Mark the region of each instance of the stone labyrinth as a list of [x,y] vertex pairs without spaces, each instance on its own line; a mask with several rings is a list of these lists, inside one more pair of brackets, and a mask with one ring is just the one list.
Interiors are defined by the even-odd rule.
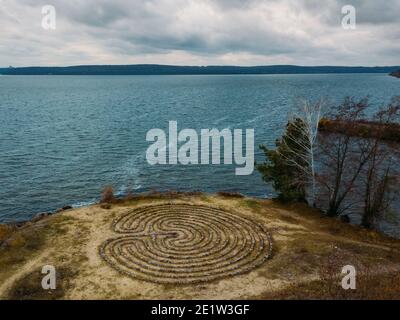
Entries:
[[270,236],[262,225],[247,218],[218,209],[209,207],[181,204],[165,204],[138,208],[114,221],[112,228],[121,236],[107,240],[100,248],[100,256],[114,268],[121,272],[134,278],[157,283],[182,284],[205,282],[248,272],[260,265],[271,256],[272,248],[272,242]]

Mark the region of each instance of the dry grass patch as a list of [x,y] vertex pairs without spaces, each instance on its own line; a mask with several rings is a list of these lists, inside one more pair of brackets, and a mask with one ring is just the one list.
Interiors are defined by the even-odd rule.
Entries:
[[15,282],[10,290],[6,299],[11,300],[54,300],[63,298],[66,291],[70,285],[70,280],[76,275],[76,271],[71,271],[73,270],[68,268],[62,267],[64,268],[58,268],[56,274],[56,290],[44,290],[41,284],[42,278],[45,276],[41,273],[41,269],[35,270],[27,274]]
[[[162,193],[153,192],[146,195],[136,195],[126,200],[119,199],[108,209],[98,205],[66,211],[26,225],[19,229],[0,228],[0,236],[10,244],[0,246],[0,298],[7,297],[5,289],[9,289],[9,295],[18,299],[164,299],[224,299],[331,298],[367,298],[373,295],[366,290],[375,291],[374,285],[388,297],[395,297],[400,290],[395,286],[389,286],[390,282],[398,280],[393,276],[393,266],[400,265],[400,241],[325,217],[318,211],[301,204],[284,205],[276,201],[192,193]],[[162,284],[149,281],[142,281],[118,272],[100,257],[99,249],[104,242],[122,236],[110,228],[114,222],[139,207],[171,204],[205,206],[223,210],[264,225],[273,238],[273,258],[244,273],[198,284]],[[342,292],[335,292],[336,280],[329,281],[320,275],[330,256],[339,251],[341,265],[359,263],[360,267],[368,266],[370,271],[360,275],[360,293],[351,296],[341,297]],[[60,292],[44,293],[37,289],[38,271],[43,265],[53,263],[60,272],[60,280],[63,284]],[[157,237],[166,236],[172,243],[176,234],[150,234],[166,230],[152,229],[146,238],[156,237],[152,244],[157,243]],[[386,269],[379,277],[375,272]],[[331,293],[326,293],[328,286],[332,288]],[[71,273],[69,268],[78,271]],[[8,281],[6,286],[1,284]]]
[[[310,281],[297,281],[283,289],[275,292],[267,292],[255,298],[257,299],[278,300],[376,300],[396,300],[400,299],[400,273],[398,268],[386,266],[373,267],[360,261],[355,256],[346,256],[342,253],[335,252],[324,259],[322,264],[318,268],[318,278]],[[351,260],[357,272],[356,277],[356,290],[343,290],[341,282],[344,275],[338,272],[344,265],[348,264]]]

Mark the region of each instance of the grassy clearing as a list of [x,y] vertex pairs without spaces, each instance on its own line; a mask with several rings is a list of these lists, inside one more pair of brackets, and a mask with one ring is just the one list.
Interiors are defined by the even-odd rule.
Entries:
[[324,260],[323,264],[319,267],[319,278],[306,282],[297,282],[289,285],[282,290],[274,292],[268,292],[252,298],[263,300],[308,300],[312,299],[323,300],[398,300],[400,297],[400,271],[382,267],[378,270],[372,268],[368,265],[357,262],[353,263],[357,267],[356,290],[343,290],[341,283],[343,275],[337,272],[343,265],[343,261],[336,253],[328,258]]
[[255,201],[251,199],[246,199],[242,201],[243,205],[248,208],[257,212],[260,212],[261,208],[262,210],[262,205],[257,201]]
[[[213,195],[194,193],[153,193],[136,196],[127,199],[63,212],[26,225],[21,228],[0,226],[0,298],[25,299],[248,299],[313,299],[347,299],[400,298],[400,281],[394,268],[400,266],[400,241],[324,216],[318,211],[301,204],[285,205],[275,201],[249,198],[228,194]],[[129,210],[141,206],[147,206],[162,203],[187,203],[219,208],[246,216],[262,223],[271,234],[273,239],[272,259],[247,274],[196,285],[159,285],[125,277],[107,265],[98,255],[99,247],[105,240],[115,236],[111,227],[112,222]],[[357,292],[344,292],[339,285],[340,267],[349,264],[357,265],[361,271]],[[43,264],[53,264],[57,267],[60,287],[52,293],[40,289],[41,271]],[[1,284],[9,280],[7,288]]]
[[[0,291],[0,298],[11,299],[25,299],[29,297],[36,299],[60,298],[62,287],[58,288],[55,292],[51,293],[43,290],[38,279],[42,279],[43,275],[40,274],[41,268],[35,268],[36,266],[25,268],[31,262],[45,253],[50,254],[57,246],[57,241],[62,241],[63,237],[67,236],[69,226],[73,223],[74,219],[60,214],[53,215],[34,223],[30,222],[26,223],[19,228],[14,227],[10,228],[8,233],[1,238],[0,253],[0,284],[5,284],[9,279],[14,277],[21,270],[27,269],[27,273],[21,278],[16,277],[15,281],[12,284],[12,288],[3,288],[3,295]],[[59,275],[61,280],[67,269],[63,267]],[[67,275],[71,276],[70,271]]]
[[7,299],[14,300],[55,300],[64,298],[65,292],[70,285],[70,280],[74,277],[77,272],[70,268],[58,268],[56,274],[56,290],[44,290],[41,285],[41,282],[44,275],[41,273],[41,269],[37,269],[27,274],[15,282],[14,283],[8,293]]
[[[7,270],[11,271],[19,265],[27,261],[44,247],[46,240],[49,236],[48,223],[43,223],[32,226],[27,226],[20,229],[9,229],[6,235],[3,235],[0,247],[0,270]],[[55,232],[58,233],[59,229]]]

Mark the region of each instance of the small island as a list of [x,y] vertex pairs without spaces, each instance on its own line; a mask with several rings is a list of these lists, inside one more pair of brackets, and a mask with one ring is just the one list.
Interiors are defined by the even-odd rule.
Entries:
[[391,71],[390,75],[397,78],[400,78],[400,70],[392,72]]
[[359,120],[352,123],[351,127],[344,121],[324,118],[319,121],[319,130],[323,133],[341,133],[348,128],[348,134],[354,137],[369,138],[378,138],[383,141],[400,142],[400,124],[396,123],[386,123],[384,124],[377,122],[365,120]]

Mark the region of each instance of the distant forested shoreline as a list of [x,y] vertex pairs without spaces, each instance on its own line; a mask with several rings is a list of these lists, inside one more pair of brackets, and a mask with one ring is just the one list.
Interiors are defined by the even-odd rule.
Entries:
[[241,74],[319,74],[346,73],[384,73],[388,74],[400,69],[400,66],[372,67],[356,67],[334,66],[303,66],[287,65],[255,66],[246,67],[238,66],[180,66],[166,65],[144,64],[138,64],[134,65],[90,65],[59,67],[36,67],[0,68],[0,74],[7,75],[218,75]]

